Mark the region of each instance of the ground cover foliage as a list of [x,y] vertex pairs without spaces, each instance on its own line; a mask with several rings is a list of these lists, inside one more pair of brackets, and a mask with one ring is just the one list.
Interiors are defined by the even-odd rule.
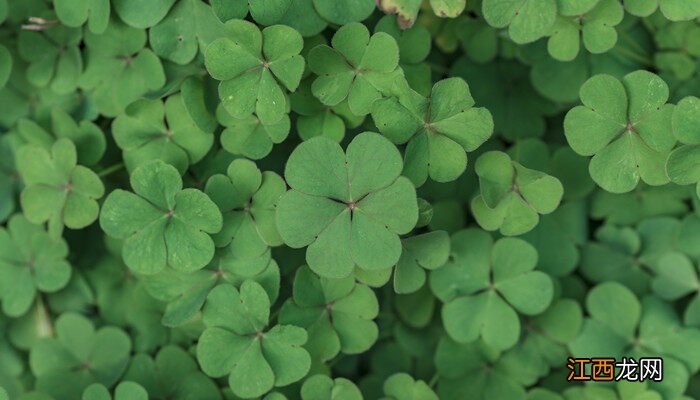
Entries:
[[[221,400],[225,399],[390,400],[676,400],[700,397],[700,0],[0,0],[0,400]],[[567,382],[567,357],[664,358],[663,382]]]

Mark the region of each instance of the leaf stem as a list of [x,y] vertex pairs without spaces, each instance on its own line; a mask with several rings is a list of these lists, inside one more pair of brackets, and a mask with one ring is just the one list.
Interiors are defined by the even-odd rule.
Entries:
[[431,379],[428,384],[430,388],[434,388],[437,383],[439,378],[439,374],[437,373],[435,373],[433,377]]
[[100,171],[97,175],[100,177],[104,177],[120,170],[124,168],[125,167],[124,163],[120,163],[107,167]]

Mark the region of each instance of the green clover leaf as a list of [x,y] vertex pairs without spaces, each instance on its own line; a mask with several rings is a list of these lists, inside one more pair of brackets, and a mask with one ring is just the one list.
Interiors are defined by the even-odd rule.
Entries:
[[[59,26],[43,32],[25,30],[19,31],[18,44],[19,56],[29,64],[26,69],[27,79],[31,84],[40,87],[48,86],[57,93],[63,94],[75,91],[83,68],[83,58],[79,47],[82,37],[81,30]],[[48,15],[46,19],[52,19]]]
[[110,394],[109,390],[104,385],[97,383],[91,385],[86,388],[82,395],[81,400],[148,400],[148,392],[143,387],[136,383],[128,381],[123,381],[116,386],[113,398]]
[[154,274],[164,269],[168,265],[179,271],[190,272],[203,268],[214,256],[214,242],[210,235],[219,232],[222,226],[222,216],[215,204],[201,191],[194,189],[182,189],[182,180],[178,171],[173,167],[160,161],[151,161],[134,170],[131,175],[130,180],[134,193],[118,189],[109,194],[104,204],[100,219],[100,225],[107,235],[119,239],[125,239],[122,255],[127,266],[136,272],[147,274]]
[[402,29],[408,29],[412,27],[416,21],[421,5],[421,0],[381,0],[377,2],[377,6],[380,10],[389,15],[396,14],[395,20],[398,27]]
[[376,3],[371,0],[338,0],[333,2],[329,2],[322,0],[313,0],[313,4],[315,9],[322,18],[333,24],[344,25],[361,21],[369,17],[375,9]]
[[241,286],[240,291],[229,285],[219,285],[210,293],[203,311],[202,319],[206,328],[200,337],[197,347],[197,358],[204,372],[213,377],[228,376],[228,381],[233,393],[240,397],[249,398],[260,396],[275,387],[288,385],[302,379],[309,371],[311,360],[307,351],[301,347],[307,342],[307,334],[304,329],[291,325],[276,325],[265,331],[269,323],[269,299],[263,288],[253,281],[246,281]]
[[372,116],[379,130],[395,144],[409,143],[406,148],[404,174],[410,178],[416,186],[422,185],[429,175],[434,181],[445,182],[455,180],[465,171],[467,163],[467,152],[474,151],[490,137],[493,131],[493,119],[487,109],[473,107],[475,103],[470,93],[467,83],[459,78],[449,78],[436,83],[433,87],[430,98],[424,98],[416,92],[410,90],[397,98],[393,97],[377,101],[372,111]]
[[327,376],[321,374],[312,376],[304,381],[301,390],[301,396],[302,400],[329,400],[333,399],[342,400],[363,400],[362,394],[355,384],[350,380],[343,378],[337,378],[333,379]]
[[15,156],[16,150],[24,144],[18,134],[7,133],[0,136],[0,222],[5,222],[8,217],[14,212],[16,205],[16,193],[20,191],[20,183],[19,174],[16,169]]
[[366,115],[371,112],[373,103],[394,90],[397,79],[402,79],[403,72],[398,68],[399,50],[396,41],[389,35],[383,32],[378,32],[371,36],[369,31],[363,24],[351,23],[340,28],[332,37],[332,47],[325,45],[318,45],[311,50],[308,56],[309,68],[318,76],[312,85],[312,92],[324,105],[335,106],[347,99],[350,110],[357,115]]
[[378,328],[373,319],[377,317],[380,308],[373,290],[365,285],[356,283],[353,277],[334,279],[318,277],[306,266],[297,269],[294,281],[293,297],[285,302],[280,313],[280,323],[304,327],[310,335],[305,347],[311,355],[313,361],[325,362],[333,358],[340,352],[347,354],[358,354],[366,351],[374,344],[378,337]]
[[224,257],[212,263],[215,268],[209,268],[191,273],[187,273],[169,269],[147,277],[145,281],[146,289],[150,295],[159,300],[167,303],[162,319],[162,324],[169,327],[177,327],[183,325],[192,320],[200,310],[204,303],[208,294],[217,284],[222,282],[231,284],[238,288],[245,280],[253,280],[259,283],[265,290],[272,302],[277,299],[280,287],[280,271],[276,262],[270,258],[270,252],[253,261],[246,260],[242,262]]
[[700,15],[700,1],[696,0],[628,0],[624,2],[625,9],[631,14],[636,16],[645,17],[651,15],[659,8],[664,16],[672,21],[682,21],[694,19]]
[[539,215],[552,213],[559,206],[563,193],[563,186],[559,180],[542,172],[526,168],[514,161],[505,153],[498,151],[489,151],[480,156],[475,165],[476,172],[479,177],[480,194],[471,201],[471,208],[476,220],[481,227],[489,231],[500,230],[501,234],[508,236],[518,235],[531,231],[539,222]]
[[430,5],[436,15],[442,18],[454,18],[460,15],[465,9],[467,1],[465,0],[430,0]]
[[548,35],[555,22],[557,13],[557,0],[484,0],[482,4],[483,15],[486,21],[492,26],[496,28],[504,28],[508,27],[508,32],[511,38],[515,43],[522,44],[533,42],[542,37]]
[[381,400],[411,400],[415,399],[430,400],[438,400],[437,396],[429,386],[423,380],[414,380],[409,374],[403,373],[398,373],[389,377],[384,383],[383,387],[385,395]]
[[687,202],[693,194],[685,187],[669,184],[663,186],[653,187],[642,184],[634,191],[622,194],[610,193],[600,189],[593,193],[590,215],[593,219],[604,219],[607,223],[618,224],[633,224],[649,217],[660,216],[674,216],[681,215],[688,210]]
[[654,62],[661,71],[669,72],[677,79],[683,81],[691,79],[697,72],[696,60],[700,55],[700,42],[697,38],[700,33],[700,27],[696,22],[688,22],[671,23],[659,28],[654,37],[658,49],[654,55]]
[[41,338],[32,348],[29,357],[29,362],[33,373],[37,378],[36,387],[52,396],[57,400],[71,400],[78,399],[83,390],[93,383],[100,383],[106,386],[111,386],[117,381],[126,368],[130,358],[131,342],[129,336],[119,329],[107,326],[96,330],[89,320],[79,314],[67,313],[61,315],[55,323],[56,337]]
[[128,25],[137,28],[143,29],[151,27],[155,25],[164,18],[176,0],[154,0],[144,3],[139,0],[111,0],[112,5],[117,15]]
[[521,239],[505,238],[494,242],[488,233],[474,229],[458,231],[452,237],[452,258],[445,266],[431,273],[430,280],[431,289],[439,299],[445,303],[442,309],[442,316],[445,329],[452,338],[461,343],[473,341],[481,337],[486,344],[497,350],[505,350],[516,344],[521,329],[518,313],[531,316],[542,313],[550,304],[553,294],[553,284],[549,276],[542,272],[533,270],[537,264],[537,252],[531,245]]
[[262,32],[252,23],[241,20],[231,20],[225,24],[226,36],[215,40],[207,47],[205,54],[206,68],[211,76],[220,81],[219,92],[223,107],[234,117],[245,118],[254,113],[263,123],[272,124],[279,122],[286,115],[288,105],[283,87],[291,91],[295,90],[299,84],[304,68],[304,58],[299,54],[304,46],[301,35],[291,28],[283,25],[276,25],[265,28]]
[[618,36],[615,26],[622,21],[624,14],[623,6],[617,0],[600,0],[592,9],[577,13],[578,15],[558,17],[552,29],[548,42],[549,53],[556,59],[562,61],[570,61],[576,58],[579,52],[580,41],[582,40],[585,47],[590,53],[596,54],[605,53],[615,46]]
[[394,271],[394,292],[401,294],[406,294],[418,291],[424,284],[426,280],[426,274],[425,270],[434,270],[440,268],[447,262],[450,252],[450,244],[449,235],[444,231],[435,231],[410,237],[402,240],[402,253]]
[[657,186],[667,183],[669,179],[663,167],[670,151],[676,142],[671,132],[671,122],[674,106],[666,103],[669,95],[669,88],[662,79],[652,73],[640,70],[627,75],[620,81],[609,75],[597,75],[588,80],[581,88],[580,95],[583,105],[574,107],[567,113],[564,123],[565,132],[568,143],[579,155],[593,156],[589,165],[589,171],[594,181],[605,190],[614,193],[624,193],[633,190],[638,184],[640,179],[648,184]]
[[365,270],[386,270],[397,263],[401,254],[401,243],[398,235],[410,232],[418,221],[418,210],[415,189],[408,179],[400,176],[402,165],[400,153],[389,141],[376,133],[364,132],[355,137],[344,152],[338,143],[323,137],[313,138],[299,145],[292,153],[286,164],[285,177],[291,189],[278,201],[276,218],[279,233],[286,244],[294,248],[307,247],[306,260],[311,269],[323,277],[332,278],[343,278],[351,274],[355,266]]
[[229,153],[246,157],[254,160],[258,160],[268,156],[272,150],[274,145],[281,143],[286,139],[289,133],[291,125],[290,119],[287,115],[283,116],[280,120],[274,123],[267,123],[263,122],[253,114],[242,118],[237,118],[231,115],[221,103],[217,108],[216,113],[217,119],[225,128],[221,134],[220,141],[223,148]]
[[123,379],[137,383],[147,390],[151,399],[158,400],[184,400],[194,398],[202,400],[221,400],[221,395],[218,387],[211,379],[201,372],[195,360],[188,352],[177,346],[170,345],[160,349],[155,357],[144,354],[138,354],[133,357]]
[[45,292],[56,292],[67,285],[71,275],[71,266],[66,260],[68,253],[68,247],[64,239],[51,237],[41,226],[32,224],[22,215],[15,215],[7,222],[7,228],[0,228],[0,296],[3,312],[12,317],[17,317],[26,313],[33,303],[38,291]]
[[285,15],[292,6],[293,0],[274,0],[262,2],[251,0],[234,1],[229,4],[223,4],[226,2],[214,0],[211,4],[219,4],[219,12],[226,10],[226,19],[244,19],[249,14],[256,23],[266,26],[272,25],[278,23]]
[[213,144],[214,136],[211,132],[202,131],[190,117],[187,112],[181,95],[172,95],[164,103],[159,100],[152,100],[142,99],[131,104],[113,121],[112,130],[115,142],[123,151],[123,156],[126,167],[131,172],[140,166],[153,160],[161,160],[174,166],[182,174],[187,170],[188,166],[201,160],[207,153]]
[[676,300],[692,294],[692,299],[685,308],[684,317],[684,322],[691,326],[698,326],[700,321],[700,280],[698,276],[699,271],[688,257],[681,253],[675,252],[668,252],[659,259],[656,270],[657,274],[653,279],[651,284],[654,292],[662,298],[666,300]]
[[342,102],[335,106],[327,106],[322,103],[313,95],[311,87],[313,79],[309,78],[302,81],[297,91],[290,96],[292,110],[298,114],[296,125],[298,133],[302,140],[306,140],[320,136],[324,136],[340,143],[343,139],[348,128],[356,128],[364,122],[366,116],[357,116],[350,111],[347,100]]
[[[672,182],[681,185],[686,185],[700,182],[700,170],[697,166],[697,161],[700,156],[700,129],[698,124],[700,124],[700,98],[690,96],[685,98],[680,101],[673,112],[672,125],[674,136],[683,144],[671,152],[666,163],[666,171]],[[700,198],[700,184],[696,188],[696,193]]]
[[55,0],[54,5],[57,17],[65,26],[76,28],[81,27],[86,24],[90,32],[97,34],[103,33],[107,28],[110,17],[110,0],[91,0],[87,1],[63,0]]
[[161,88],[165,83],[165,76],[161,62],[155,54],[149,49],[144,47],[147,41],[146,32],[126,25],[112,18],[107,28],[103,34],[95,34],[91,32],[86,32],[84,40],[87,50],[87,58],[85,70],[79,80],[79,86],[90,94],[97,111],[106,116],[114,117],[122,113],[129,104],[151,91]]
[[239,259],[247,259],[258,258],[271,247],[284,244],[277,230],[275,219],[275,210],[278,199],[286,192],[286,184],[280,176],[272,172],[261,172],[253,162],[245,159],[237,159],[230,164],[227,171],[227,175],[218,174],[213,176],[207,181],[205,192],[219,208],[223,216],[223,229],[212,237],[217,247],[229,246],[233,256]]
[[56,107],[51,113],[51,133],[32,120],[23,118],[18,121],[16,129],[19,136],[27,143],[40,146],[49,151],[56,140],[62,138],[70,139],[75,144],[78,162],[83,165],[93,166],[99,162],[106,150],[106,140],[103,131],[93,122],[84,120],[77,123],[68,113]]
[[149,30],[149,42],[155,54],[165,59],[181,65],[191,62],[201,49],[202,53],[212,41],[225,34],[223,24],[216,16],[211,6],[200,0],[185,0],[176,3],[165,18]]
[[43,223],[48,221],[50,234],[60,234],[64,225],[72,229],[80,229],[89,225],[97,219],[99,212],[99,206],[96,200],[104,196],[104,187],[100,179],[92,170],[77,164],[76,148],[70,140],[63,138],[56,141],[51,148],[50,152],[45,148],[34,145],[27,145],[20,148],[16,156],[17,168],[25,184],[20,200],[26,217],[31,223]]

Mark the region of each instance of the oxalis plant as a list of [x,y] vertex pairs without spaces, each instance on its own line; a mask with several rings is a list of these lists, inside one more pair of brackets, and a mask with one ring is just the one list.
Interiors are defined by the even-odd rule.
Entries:
[[[700,0],[0,0],[0,400],[690,400],[700,398]],[[613,371],[586,364],[604,358]],[[640,367],[651,359],[661,363],[656,370]]]

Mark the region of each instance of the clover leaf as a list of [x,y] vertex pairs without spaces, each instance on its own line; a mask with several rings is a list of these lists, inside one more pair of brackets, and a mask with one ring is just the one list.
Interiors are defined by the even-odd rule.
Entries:
[[655,41],[658,49],[654,55],[654,62],[661,71],[666,72],[670,72],[672,76],[679,80],[684,81],[691,79],[695,74],[697,69],[696,60],[700,55],[700,43],[697,39],[700,29],[697,23],[693,22],[683,22],[677,23],[669,24],[658,29],[654,36]]
[[692,294],[692,298],[685,308],[684,317],[684,322],[691,326],[698,326],[700,321],[700,279],[697,277],[699,272],[690,259],[682,253],[672,252],[668,252],[659,259],[656,271],[657,275],[652,279],[652,289],[662,298],[668,300],[676,300]]
[[279,233],[286,244],[294,248],[307,247],[306,260],[311,269],[323,277],[332,278],[343,278],[351,274],[355,266],[365,270],[386,270],[397,263],[401,254],[401,243],[398,235],[407,233],[412,230],[418,219],[418,211],[415,188],[407,178],[400,176],[402,164],[399,152],[389,141],[376,133],[364,132],[355,137],[344,152],[338,143],[324,137],[313,138],[299,145],[291,154],[286,164],[285,177],[291,189],[281,197],[277,205],[276,219]]
[[182,180],[178,171],[173,167],[160,161],[152,161],[135,169],[131,175],[130,182],[134,192],[118,189],[109,194],[104,204],[100,219],[100,226],[109,236],[119,239],[124,239],[123,255],[124,261],[129,268],[139,273],[152,274],[162,270],[168,265],[179,271],[191,272],[203,268],[214,256],[214,242],[210,235],[219,232],[222,226],[222,216],[215,204],[201,191],[194,189],[182,189]]
[[303,46],[302,36],[292,28],[282,25],[276,25],[265,28],[262,32],[252,23],[241,20],[231,20],[225,24],[226,36],[215,40],[207,47],[205,54],[206,69],[211,76],[220,81],[219,92],[223,107],[233,116],[239,118],[249,117],[253,112],[264,124],[273,124],[280,121],[287,112],[287,101],[283,87],[291,91],[295,90],[299,84],[304,68],[304,58],[299,54]]
[[678,396],[685,390],[689,374],[695,372],[699,367],[692,343],[696,343],[700,338],[700,333],[697,329],[683,327],[678,320],[672,308],[657,298],[645,297],[641,303],[630,290],[615,282],[605,282],[590,290],[586,299],[586,307],[590,316],[585,320],[581,334],[569,345],[574,357],[590,357],[594,354],[608,354],[612,357],[630,356],[635,358],[653,356],[664,356],[664,369],[666,373],[674,373],[677,378],[672,381],[652,382],[651,387],[664,395],[671,398]]
[[81,399],[86,400],[148,400],[148,393],[143,387],[136,383],[128,381],[124,381],[117,385],[114,391],[114,396],[112,397],[108,389],[104,385],[97,383],[88,386],[83,393]]
[[504,28],[508,27],[508,32],[512,40],[516,43],[521,44],[533,42],[542,37],[546,36],[550,31],[555,22],[557,13],[557,0],[484,0],[482,4],[483,15],[486,21],[492,26],[496,28]]
[[112,130],[116,144],[123,150],[124,161],[128,170],[132,171],[138,167],[155,159],[161,160],[174,166],[182,174],[187,170],[188,166],[201,160],[207,153],[213,144],[214,136],[211,132],[202,131],[190,117],[186,111],[182,96],[178,95],[172,95],[164,103],[159,100],[139,100],[129,105],[114,121],[112,125]]
[[227,175],[218,174],[211,177],[207,182],[205,192],[219,208],[223,216],[223,227],[221,231],[213,236],[215,244],[219,247],[229,246],[233,256],[239,259],[249,259],[259,257],[271,247],[283,244],[275,223],[275,208],[280,196],[286,192],[286,184],[280,176],[272,172],[261,172],[251,160],[237,159],[230,164],[227,171]]
[[51,133],[32,120],[23,118],[18,121],[16,129],[17,133],[26,143],[38,145],[50,151],[56,139],[65,138],[69,139],[75,144],[78,162],[87,166],[93,166],[99,162],[106,150],[106,141],[104,133],[97,125],[90,121],[83,120],[78,123],[67,113],[56,107],[51,113]]
[[625,9],[631,14],[637,16],[645,17],[650,15],[658,9],[660,9],[664,16],[672,21],[681,21],[690,20],[700,16],[700,1],[696,0],[681,1],[675,0],[628,0],[624,2]]
[[145,31],[128,26],[112,18],[107,28],[103,34],[86,33],[84,40],[87,50],[87,58],[85,70],[79,80],[79,86],[90,94],[96,108],[101,114],[112,117],[119,115],[129,104],[138,99],[148,92],[161,88],[165,83],[165,76],[160,59],[148,48],[144,48],[147,39]]
[[144,4],[137,0],[110,0],[115,11],[122,21],[131,26],[142,29],[151,27],[155,25],[164,18],[176,0],[154,0]]
[[350,380],[343,378],[337,378],[333,379],[327,376],[318,374],[306,379],[301,389],[301,396],[302,400],[329,400],[333,399],[344,400],[363,400],[362,394],[355,384]]
[[203,400],[220,400],[221,396],[217,385],[208,377],[200,371],[195,360],[188,352],[177,346],[169,345],[160,349],[155,358],[143,353],[135,355],[132,359],[123,379],[137,383],[146,389],[151,399],[156,400],[184,400],[192,398]]
[[[700,182],[700,171],[697,167],[697,161],[700,156],[700,129],[697,127],[700,122],[700,99],[696,97],[686,97],[679,102],[673,113],[672,121],[673,133],[682,145],[671,152],[666,163],[666,171],[672,182],[681,185],[691,184]],[[700,198],[700,184],[696,188],[696,193]]]
[[623,6],[617,0],[600,0],[590,9],[576,10],[578,15],[564,14],[568,16],[558,17],[548,40],[548,51],[556,59],[562,61],[570,61],[576,58],[579,52],[580,40],[582,40],[586,50],[594,54],[605,53],[615,46],[618,36],[615,27],[622,21],[624,14]]
[[99,207],[96,200],[104,195],[104,187],[100,179],[92,170],[77,164],[77,154],[75,146],[70,140],[63,138],[56,141],[50,150],[34,145],[27,145],[20,148],[16,156],[17,168],[25,184],[20,201],[26,217],[31,223],[41,223],[48,222],[50,234],[60,234],[64,225],[72,229],[82,229],[98,219]]
[[68,253],[68,247],[64,239],[51,237],[41,226],[32,224],[20,213],[10,218],[7,224],[7,228],[0,228],[0,296],[3,311],[6,315],[17,317],[26,313],[33,303],[38,291],[45,292],[55,292],[66,286],[71,276],[71,266],[66,260]]
[[467,83],[459,78],[449,78],[434,84],[430,99],[424,98],[417,93],[411,90],[402,95],[377,101],[373,107],[372,116],[379,130],[395,144],[409,143],[406,148],[404,174],[410,178],[416,186],[422,185],[429,175],[434,181],[445,182],[454,180],[462,174],[466,168],[467,162],[466,152],[474,151],[490,137],[493,131],[493,121],[488,109],[473,107],[475,102],[471,96]]
[[452,258],[445,266],[431,273],[430,280],[431,289],[444,304],[442,308],[442,318],[445,329],[449,336],[460,343],[466,343],[481,338],[488,345],[497,350],[505,350],[516,344],[521,328],[518,313],[531,316],[542,313],[550,304],[553,294],[553,284],[549,276],[542,272],[534,270],[537,264],[537,252],[531,245],[521,239],[511,238],[504,238],[495,242],[487,233],[474,229],[458,231],[452,237]]
[[405,373],[398,373],[389,377],[384,383],[383,389],[384,389],[385,396],[382,400],[410,400],[414,399],[435,400],[439,399],[433,391],[423,380],[415,380],[409,375]]
[[356,354],[364,352],[374,344],[378,337],[378,328],[373,319],[377,317],[379,306],[374,291],[365,285],[356,283],[353,277],[334,279],[318,277],[306,266],[297,269],[293,287],[293,297],[285,302],[280,313],[280,322],[305,328],[310,336],[306,346],[314,361],[324,362],[333,358],[340,352],[347,354]]
[[444,231],[436,231],[410,237],[402,240],[402,253],[394,271],[394,290],[396,293],[405,294],[416,292],[423,286],[426,280],[426,274],[425,270],[434,270],[440,268],[447,262],[450,252],[450,244],[449,235]]
[[228,382],[234,394],[240,397],[249,398],[263,395],[274,387],[287,385],[302,379],[309,371],[311,360],[307,351],[301,347],[307,340],[307,334],[304,329],[291,325],[276,325],[265,331],[269,323],[269,299],[263,288],[253,281],[246,281],[241,286],[240,291],[229,285],[219,285],[210,293],[203,311],[202,319],[206,328],[200,337],[197,347],[197,358],[204,372],[213,377],[228,376]]
[[364,25],[357,23],[351,23],[340,28],[332,37],[332,47],[325,45],[318,45],[311,50],[308,56],[309,68],[318,76],[312,85],[312,92],[324,105],[335,106],[347,99],[350,110],[357,115],[365,115],[371,112],[373,103],[393,91],[397,79],[401,79],[402,71],[398,68],[399,50],[394,38],[382,31],[372,35]]
[[567,113],[564,123],[565,132],[568,143],[579,155],[593,156],[589,165],[589,171],[594,181],[605,190],[614,193],[624,193],[633,190],[638,184],[640,179],[650,185],[658,186],[669,182],[663,166],[675,142],[671,129],[671,119],[674,106],[666,103],[669,95],[669,88],[662,79],[652,73],[640,70],[627,75],[620,81],[608,75],[597,75],[586,81],[581,88],[580,94],[583,105],[574,107]]
[[32,31],[26,30],[20,31],[18,39],[18,48],[20,57],[29,64],[26,69],[27,80],[34,85],[40,87],[48,86],[57,93],[62,94],[75,91],[78,85],[78,81],[83,68],[83,58],[79,47],[82,37],[81,30],[62,26],[58,26],[50,30],[44,31]]
[[106,386],[114,384],[125,370],[130,358],[131,342],[129,336],[119,329],[107,326],[96,330],[91,321],[79,314],[67,313],[61,315],[55,323],[56,337],[41,338],[31,349],[29,360],[32,371],[37,378],[36,387],[52,396],[57,400],[72,400],[80,398],[82,391],[93,383],[100,383]]
[[559,180],[542,172],[526,168],[514,161],[505,153],[498,151],[489,151],[480,156],[475,165],[476,172],[479,177],[480,194],[471,201],[471,208],[475,218],[481,227],[489,231],[500,230],[501,234],[508,236],[520,235],[533,229],[539,222],[539,215],[552,213],[559,205],[563,194],[563,186]]
[[216,16],[211,7],[201,0],[185,0],[176,3],[165,18],[149,30],[149,42],[156,55],[180,65],[188,64],[195,58],[201,49],[202,53],[212,41],[225,34],[223,24]]
[[395,20],[398,26],[402,29],[408,29],[412,27],[416,21],[421,5],[421,0],[381,0],[376,3],[378,8],[388,15],[396,14]]
[[91,0],[83,2],[77,2],[69,0],[55,0],[54,5],[57,17],[64,25],[75,28],[80,27],[87,23],[89,31],[97,34],[101,34],[106,30],[110,17],[110,0]]
[[[249,14],[256,23],[267,26],[278,23],[292,6],[293,0],[274,0],[266,2],[260,2],[253,0],[245,0],[241,1],[232,2],[226,5],[227,19],[244,19]],[[212,2],[216,4],[216,0]]]
[[23,145],[22,140],[17,134],[8,133],[0,136],[0,222],[5,222],[8,217],[14,212],[16,205],[16,194],[20,189],[20,183],[19,174],[16,169],[15,156],[16,150]]
[[267,156],[272,150],[274,144],[278,144],[284,141],[287,137],[289,133],[291,125],[289,117],[285,115],[278,122],[272,123],[264,123],[259,118],[254,115],[241,118],[234,118],[221,103],[216,111],[217,120],[226,127],[221,134],[220,140],[223,148],[228,152],[235,155],[240,155],[255,160],[261,159]]
[[171,269],[166,269],[145,279],[146,288],[150,295],[157,299],[167,303],[162,319],[162,324],[169,327],[176,327],[181,326],[192,320],[200,310],[204,303],[209,292],[219,283],[229,283],[237,287],[247,280],[254,280],[264,288],[272,302],[277,299],[280,287],[280,270],[278,265],[270,256],[269,251],[255,260],[237,260],[233,257],[223,257],[214,259],[208,268],[192,273],[182,272]]

